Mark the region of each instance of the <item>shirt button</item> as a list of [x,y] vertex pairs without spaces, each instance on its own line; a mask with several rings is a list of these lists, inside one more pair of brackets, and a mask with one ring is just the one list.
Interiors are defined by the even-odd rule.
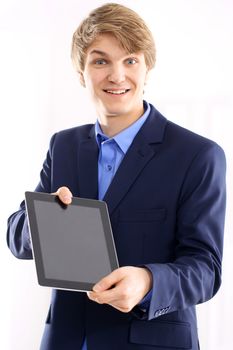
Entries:
[[112,166],[111,165],[107,165],[107,170],[110,171],[112,170]]

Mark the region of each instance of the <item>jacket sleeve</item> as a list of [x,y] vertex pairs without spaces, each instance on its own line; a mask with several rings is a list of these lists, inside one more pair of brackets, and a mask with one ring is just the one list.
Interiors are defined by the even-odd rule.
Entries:
[[211,143],[196,156],[189,167],[184,179],[177,207],[175,238],[175,259],[172,263],[156,264],[149,264],[145,266],[152,272],[153,278],[153,285],[149,309],[141,318],[148,319],[152,319],[167,313],[187,308],[206,301],[213,297],[219,289],[221,282],[221,268],[226,198],[225,177],[226,164],[224,152],[218,145]]
[[[7,227],[7,244],[14,256],[20,259],[32,259],[32,252],[29,231],[27,216],[25,205],[25,201],[23,201],[20,206],[19,210],[11,215],[8,220]],[[52,153],[55,136],[55,134],[51,140],[49,150],[47,154],[46,160],[44,162],[42,170],[40,176],[40,181],[35,190],[36,192],[40,192],[51,193],[51,175]]]

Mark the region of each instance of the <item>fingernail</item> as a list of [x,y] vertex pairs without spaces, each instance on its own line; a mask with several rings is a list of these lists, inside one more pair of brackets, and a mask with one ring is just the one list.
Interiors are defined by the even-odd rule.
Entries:
[[65,202],[70,202],[71,201],[71,197],[69,196],[64,196],[63,198]]

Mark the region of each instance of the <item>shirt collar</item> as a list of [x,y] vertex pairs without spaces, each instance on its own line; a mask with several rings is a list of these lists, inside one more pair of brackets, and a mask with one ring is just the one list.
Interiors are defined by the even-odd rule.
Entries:
[[106,140],[114,140],[120,148],[124,154],[126,153],[132,142],[134,138],[146,120],[149,114],[151,109],[149,104],[145,100],[144,102],[144,114],[130,126],[111,138],[110,138],[104,134],[102,130],[98,121],[96,121],[95,126],[95,130],[96,140],[99,147],[101,146],[101,142],[105,141]]

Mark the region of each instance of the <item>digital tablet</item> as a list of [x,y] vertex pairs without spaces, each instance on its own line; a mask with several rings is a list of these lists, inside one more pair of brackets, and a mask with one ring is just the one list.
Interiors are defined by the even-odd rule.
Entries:
[[56,195],[34,192],[26,192],[25,196],[33,254],[35,262],[38,281],[39,285],[62,289],[84,291],[90,291],[94,285],[102,278],[110,273],[119,266],[106,203],[102,201],[82,198],[72,198],[72,204],[68,205],[64,205]]

